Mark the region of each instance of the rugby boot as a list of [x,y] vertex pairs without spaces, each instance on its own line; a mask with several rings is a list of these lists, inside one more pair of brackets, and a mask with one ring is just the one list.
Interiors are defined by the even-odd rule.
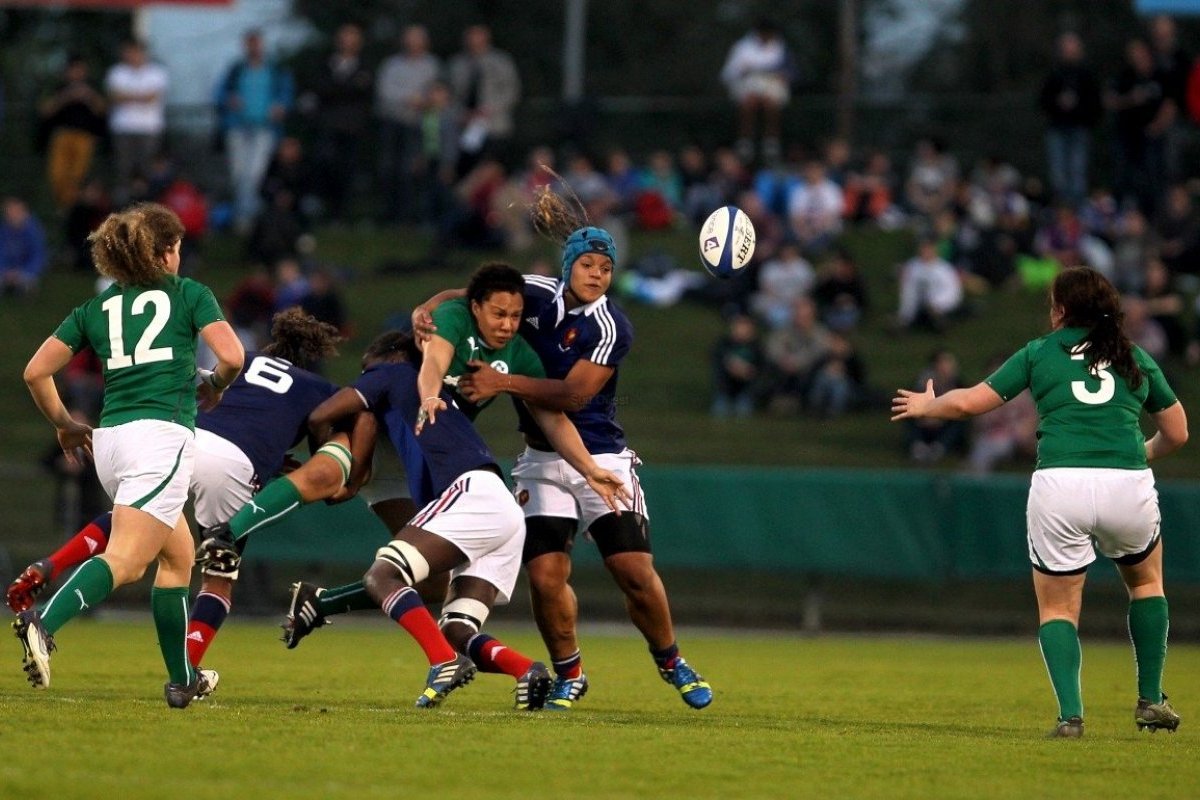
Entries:
[[427,678],[426,688],[415,704],[417,708],[434,708],[452,691],[470,682],[475,677],[476,667],[470,659],[463,655],[458,655],[455,659],[431,666]]
[[1153,733],[1160,729],[1165,729],[1173,734],[1178,727],[1181,720],[1180,716],[1167,701],[1167,696],[1164,692],[1161,703],[1153,703],[1145,698],[1139,698],[1135,711],[1135,722],[1139,731],[1148,729]]
[[44,589],[52,572],[53,566],[48,558],[31,563],[8,587],[6,595],[7,603],[14,613],[19,613],[27,610],[32,607],[35,599]]
[[13,624],[16,636],[21,642],[24,650],[23,667],[29,681],[34,688],[47,688],[50,683],[50,655],[56,648],[53,638],[46,630],[39,613],[36,609],[29,609],[18,614]]
[[515,691],[515,709],[520,710],[536,711],[544,708],[553,683],[551,675],[544,662],[534,662],[530,667],[517,681]]
[[1073,716],[1065,720],[1059,720],[1053,730],[1048,734],[1048,738],[1072,738],[1077,739],[1083,737],[1084,729],[1084,724],[1082,718],[1078,716]]
[[684,702],[692,708],[699,709],[706,707],[712,702],[713,696],[711,687],[682,657],[678,657],[673,668],[667,669],[660,668],[659,672],[663,680],[673,685],[679,692]]
[[546,710],[566,711],[571,709],[575,703],[587,693],[589,686],[586,674],[581,673],[577,678],[570,678],[556,677],[545,705]]

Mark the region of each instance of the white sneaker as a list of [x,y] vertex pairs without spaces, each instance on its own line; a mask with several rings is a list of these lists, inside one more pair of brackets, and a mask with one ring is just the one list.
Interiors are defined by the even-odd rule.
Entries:
[[17,614],[17,618],[13,625],[17,637],[21,642],[24,649],[23,667],[33,688],[47,688],[50,683],[50,653],[56,649],[53,638],[45,629],[38,611],[33,608]]

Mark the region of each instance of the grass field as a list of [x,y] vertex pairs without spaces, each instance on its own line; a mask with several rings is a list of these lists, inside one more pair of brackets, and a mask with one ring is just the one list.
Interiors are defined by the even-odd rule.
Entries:
[[[1088,727],[1084,741],[1044,740],[1055,711],[1035,639],[816,638],[682,631],[685,653],[714,684],[717,699],[701,713],[687,709],[657,677],[640,641],[624,631],[585,631],[583,643],[593,690],[572,713],[520,714],[510,709],[511,678],[484,674],[432,712],[410,708],[423,682],[424,664],[415,645],[386,622],[340,625],[321,631],[292,653],[273,640],[277,631],[263,623],[229,623],[207,658],[223,675],[217,695],[182,712],[168,711],[161,697],[162,671],[150,621],[79,621],[60,632],[51,689],[37,693],[22,682],[17,643],[10,641],[0,681],[1,798],[261,798],[534,797],[975,798],[1195,796],[1200,766],[1189,687],[1200,685],[1200,647],[1173,647],[1168,660],[1168,689],[1174,686],[1185,723],[1177,736],[1138,734],[1132,723],[1132,664],[1127,645],[1086,642],[1083,673]],[[529,628],[500,630],[509,643],[535,653],[536,637]]]

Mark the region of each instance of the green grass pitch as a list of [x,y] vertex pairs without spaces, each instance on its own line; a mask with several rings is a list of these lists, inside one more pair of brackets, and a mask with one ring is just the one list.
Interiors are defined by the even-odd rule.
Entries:
[[[206,659],[223,677],[217,695],[182,712],[167,710],[161,696],[162,670],[149,618],[139,622],[79,621],[60,631],[51,689],[37,692],[24,685],[17,642],[9,641],[0,676],[0,798],[254,798],[543,797],[813,798],[1069,797],[1193,796],[1200,781],[1199,717],[1200,647],[1179,645],[1169,652],[1167,683],[1185,719],[1178,735],[1137,733],[1132,722],[1132,658],[1126,644],[1086,641],[1083,673],[1088,729],[1083,741],[1045,741],[1053,716],[1052,698],[1035,640],[824,637],[682,631],[685,654],[715,685],[716,700],[706,711],[691,711],[659,680],[641,642],[629,631],[584,630],[583,645],[592,691],[571,713],[520,714],[511,710],[511,678],[483,674],[432,712],[412,709],[426,669],[416,646],[386,621],[334,625],[287,652],[266,622],[230,622]],[[530,628],[498,630],[513,645],[536,653],[538,640]]]

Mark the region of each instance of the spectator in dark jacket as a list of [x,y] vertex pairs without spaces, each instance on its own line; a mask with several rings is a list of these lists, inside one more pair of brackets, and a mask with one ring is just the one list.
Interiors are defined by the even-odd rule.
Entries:
[[107,125],[107,103],[103,95],[90,83],[88,63],[79,56],[71,56],[67,62],[62,83],[38,108],[47,140],[47,174],[54,200],[60,210],[69,209],[74,203],[90,169],[97,144],[104,135]]
[[1043,84],[1039,98],[1039,105],[1047,120],[1046,151],[1051,186],[1057,198],[1077,209],[1086,195],[1092,129],[1100,122],[1102,110],[1099,83],[1095,73],[1084,61],[1084,50],[1081,38],[1072,31],[1061,35],[1058,40],[1058,56],[1056,65]]
[[45,236],[41,225],[33,215],[24,201],[16,197],[6,197],[3,202],[3,217],[0,221],[0,287],[4,294],[25,294],[35,290],[47,263],[47,254]]

